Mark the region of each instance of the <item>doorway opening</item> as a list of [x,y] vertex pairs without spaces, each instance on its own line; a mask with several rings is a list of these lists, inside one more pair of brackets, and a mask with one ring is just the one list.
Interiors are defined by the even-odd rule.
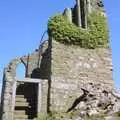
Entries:
[[15,113],[14,115],[15,119],[35,119],[33,118],[37,117],[37,112],[38,96],[38,84],[36,83],[17,83],[16,95],[15,102]]

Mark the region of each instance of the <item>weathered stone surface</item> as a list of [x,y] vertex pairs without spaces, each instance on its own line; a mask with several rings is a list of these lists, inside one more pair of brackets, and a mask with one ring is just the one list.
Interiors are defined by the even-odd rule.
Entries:
[[65,16],[70,23],[72,23],[72,10],[70,8],[66,8],[64,11],[63,15]]
[[[39,47],[39,49],[28,55],[12,60],[4,70],[3,85],[1,101],[1,120],[13,120],[14,109],[15,105],[15,96],[18,79],[16,75],[16,70],[17,66],[21,63],[25,66],[26,70],[25,76],[30,80],[31,78],[35,80],[37,79],[41,81],[40,83],[34,82],[39,85],[37,86],[38,92],[38,101],[37,108],[41,108],[37,110],[38,114],[45,114],[49,111],[71,111],[74,109],[82,110],[77,117],[73,118],[73,120],[79,120],[83,120],[83,116],[87,115],[91,116],[100,112],[110,112],[111,114],[120,111],[119,97],[115,95],[111,92],[114,87],[112,76],[113,66],[112,68],[111,49],[109,48],[87,49],[81,48],[78,46],[70,45],[72,46],[66,45],[56,42],[50,37],[48,43],[44,46]],[[77,0],[77,3],[71,13],[71,9],[67,9],[65,13],[67,17],[70,22],[74,22],[74,16],[75,18],[75,24],[86,29],[87,25],[87,6],[89,14],[93,11],[102,10],[100,11],[104,13],[103,9],[103,5],[101,0],[95,1],[97,0],[91,0],[85,1],[81,0]],[[26,79],[27,83],[29,81]],[[68,120],[67,118],[63,120]],[[72,120],[70,117],[69,120]],[[77,14],[76,12],[77,9]]]
[[[71,104],[72,106],[73,101],[82,94],[82,92],[81,88],[89,88],[88,92],[95,92],[95,94],[99,94],[100,96],[99,92],[102,92],[103,88],[106,88],[106,90],[112,90],[114,87],[114,85],[112,77],[112,72],[111,70],[112,66],[111,55],[111,51],[109,48],[89,49],[85,49],[81,48],[78,46],[74,46],[64,45],[57,42],[53,41],[52,48],[52,63],[51,61],[52,68],[51,73],[52,71],[51,82],[52,80],[51,87],[51,111],[53,108],[57,110],[63,109],[67,109]],[[94,91],[89,91],[94,88],[92,88],[91,84],[95,84],[94,89]],[[93,103],[92,105],[96,106],[98,101],[93,101],[94,105]],[[110,68],[107,67],[110,66]],[[98,87],[101,86],[100,88]]]
[[[115,102],[118,98],[112,96],[110,92],[109,91],[113,89],[114,88],[114,84],[112,78],[112,69],[111,50],[108,48],[101,49],[103,48],[95,49],[85,49],[81,48],[78,46],[71,46],[58,43],[59,42],[52,41],[52,50],[50,46],[48,50],[48,48],[43,51],[43,55],[40,60],[40,64],[41,70],[37,69],[37,70],[34,75],[40,78],[40,77],[44,80],[41,83],[41,94],[42,96],[40,105],[42,113],[48,110],[48,106],[51,110],[62,111],[66,111],[72,106],[76,99],[77,100],[79,101],[79,99],[83,94],[84,96],[84,92],[82,89],[89,91],[87,97],[85,98],[87,101],[82,100],[75,108],[76,109],[83,109],[83,113],[89,114],[89,116],[101,112],[101,109],[97,106],[100,105],[102,109],[102,106],[106,105],[107,107],[106,111],[107,110],[113,112],[113,113],[119,111],[119,99],[118,102]],[[19,58],[17,63],[13,61],[5,71],[3,89],[4,96],[2,96],[2,102],[4,103],[2,107],[2,112],[4,120],[7,120],[8,116],[8,111],[12,111],[10,112],[9,113],[9,120],[13,120],[12,113],[13,110],[11,104],[12,106],[13,89],[14,81],[17,81],[16,74],[15,75],[17,65],[21,62]],[[30,75],[32,75],[34,70],[37,66],[38,54],[36,51],[35,54],[29,55],[29,61],[27,73],[27,77],[34,77]],[[26,58],[22,57],[24,61],[25,64],[27,64]],[[104,94],[102,93],[104,90],[109,93]],[[39,74],[42,69],[42,74],[40,75]],[[102,112],[104,111],[103,109]]]
[[[37,74],[39,74],[37,70],[35,75],[34,69],[35,70],[38,66],[39,68],[38,63],[38,61],[41,61],[41,57],[39,60],[39,51],[36,52],[34,52],[30,55],[21,57],[22,58],[16,58],[10,62],[6,68],[4,70],[3,84],[1,100],[0,117],[1,120],[13,120],[14,109],[15,105],[15,99],[16,87],[17,83],[16,85],[18,79],[16,75],[16,70],[17,66],[21,63],[23,63],[26,69],[26,75],[24,76],[31,78],[36,78],[34,77],[38,78],[38,76]],[[41,104],[38,104],[40,109],[42,110],[38,112],[44,113],[42,112],[46,113],[47,109],[47,102],[48,86],[48,80],[46,80],[42,81],[41,79],[38,80],[43,82],[41,82],[42,85],[40,90],[42,94],[41,93],[40,100],[42,97]],[[28,78],[27,81],[28,83]],[[39,77],[40,79],[40,76]]]

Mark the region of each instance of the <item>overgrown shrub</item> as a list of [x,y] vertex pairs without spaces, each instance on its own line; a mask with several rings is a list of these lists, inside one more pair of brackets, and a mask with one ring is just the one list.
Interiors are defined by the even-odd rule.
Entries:
[[69,22],[65,17],[61,15],[57,15],[51,18],[48,23],[48,34],[54,38],[55,40],[65,44],[69,44],[78,45],[81,47],[88,48],[105,47],[107,44],[108,38],[108,34],[107,23],[105,17],[100,14],[93,13],[89,15],[88,22],[88,29],[86,29],[80,28],[75,25],[74,24]]

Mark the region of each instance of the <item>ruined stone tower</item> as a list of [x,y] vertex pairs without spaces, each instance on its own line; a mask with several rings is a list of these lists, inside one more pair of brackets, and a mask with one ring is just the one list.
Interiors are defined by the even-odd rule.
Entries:
[[75,4],[74,8],[66,8],[63,14],[64,15],[67,17],[70,22],[72,22],[78,26],[79,27],[86,28],[88,27],[87,23],[88,24],[87,22],[88,18],[88,14],[92,13],[93,12],[100,11],[101,13],[101,14],[105,15],[104,6],[102,1],[100,0],[76,0],[76,4]]
[[[88,84],[94,83],[95,84],[100,85],[108,90],[112,90],[114,87],[112,76],[112,70],[113,70],[112,66],[111,51],[110,47],[91,49],[82,48],[76,45],[66,45],[54,40],[55,39],[53,36],[49,36],[49,40],[44,43],[36,50],[32,53],[19,58],[16,58],[10,62],[6,68],[4,69],[2,93],[1,102],[1,120],[6,120],[29,119],[33,119],[41,114],[45,114],[50,111],[57,111],[65,109],[67,110],[72,104],[75,99],[82,94],[81,88]],[[74,8],[69,8],[65,9],[63,15],[67,17],[67,18],[70,23],[74,23],[77,27],[81,27],[84,29],[88,29],[88,14],[99,9],[102,12],[100,13],[105,15],[103,8],[103,3],[99,0],[76,0],[76,4]],[[16,74],[16,68],[21,62],[25,66],[26,70],[25,78],[22,80],[18,80]]]

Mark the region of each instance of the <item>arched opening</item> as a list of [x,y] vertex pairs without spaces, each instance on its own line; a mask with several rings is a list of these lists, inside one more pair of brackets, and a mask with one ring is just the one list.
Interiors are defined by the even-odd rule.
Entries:
[[[24,119],[34,119],[37,115],[37,111],[38,113],[37,109],[38,99],[38,83],[30,82],[31,81],[27,82],[29,81],[26,82],[26,79],[24,79],[26,76],[26,69],[27,71],[26,63],[23,62],[25,61],[21,62],[20,65],[19,63],[16,69],[16,76],[18,81],[17,82],[16,92],[15,101],[14,112],[15,110],[14,118],[17,119],[21,120]],[[30,80],[29,78],[28,80]]]
[[17,66],[16,73],[16,77],[20,80],[24,79],[25,78],[26,70],[25,65],[22,63],[21,63]]

